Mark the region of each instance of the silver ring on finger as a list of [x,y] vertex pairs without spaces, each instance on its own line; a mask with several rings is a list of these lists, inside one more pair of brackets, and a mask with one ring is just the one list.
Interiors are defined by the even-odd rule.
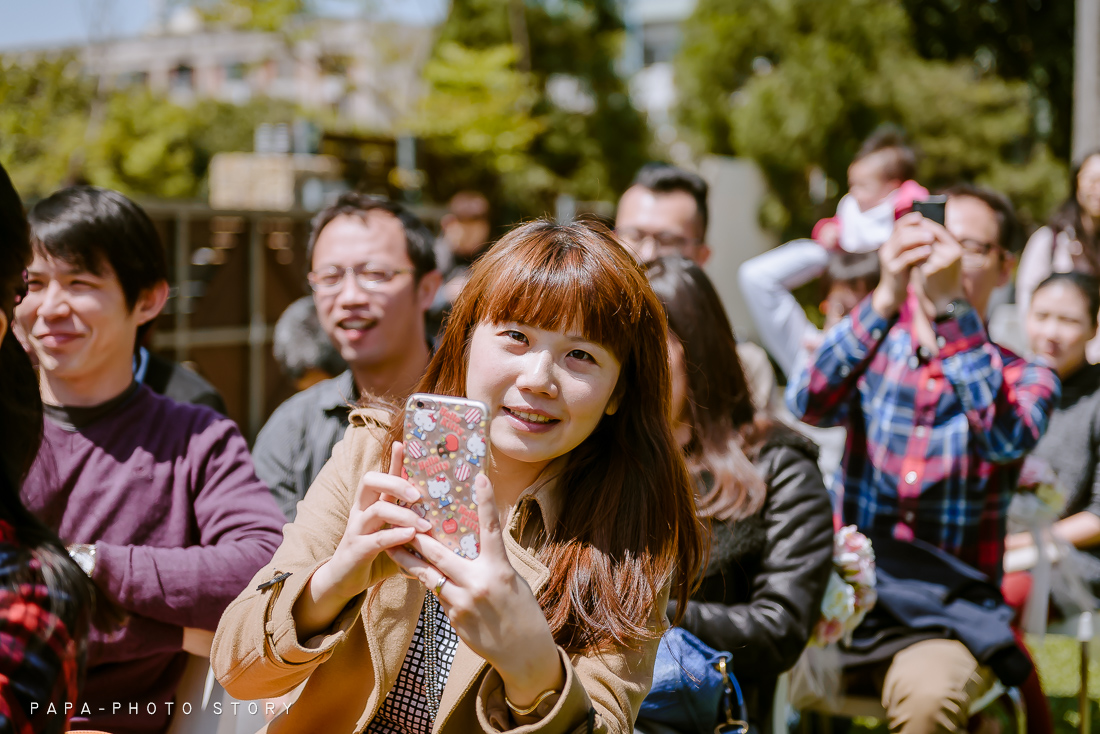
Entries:
[[444,586],[449,580],[446,576],[441,574],[439,581],[434,585],[433,592],[436,597],[439,597],[441,591]]

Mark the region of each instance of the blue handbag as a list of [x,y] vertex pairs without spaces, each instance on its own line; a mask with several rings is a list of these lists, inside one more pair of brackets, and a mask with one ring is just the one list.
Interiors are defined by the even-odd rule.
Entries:
[[659,723],[681,732],[747,734],[749,727],[744,699],[736,679],[730,671],[730,653],[713,650],[692,633],[674,626],[663,635],[658,647],[651,690],[642,703],[639,718]]

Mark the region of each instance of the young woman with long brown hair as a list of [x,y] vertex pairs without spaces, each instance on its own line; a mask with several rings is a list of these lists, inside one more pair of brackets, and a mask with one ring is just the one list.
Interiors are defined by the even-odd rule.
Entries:
[[699,514],[711,530],[710,555],[699,586],[686,606],[679,606],[680,624],[713,648],[732,652],[733,670],[745,692],[751,722],[762,732],[769,731],[769,714],[777,676],[794,665],[808,641],[820,609],[832,561],[833,529],[829,497],[816,463],[816,445],[753,407],[737,352],[733,331],[714,287],[697,264],[671,256],[648,264],[649,281],[667,310],[673,381],[674,434],[683,450],[699,493]]
[[578,731],[629,732],[648,687],[669,593],[683,605],[701,563],[701,539],[690,479],[669,425],[670,381],[664,311],[631,256],[600,225],[531,223],[513,230],[474,266],[418,391],[479,399],[487,404],[491,462],[477,485],[481,534],[480,556],[462,559],[435,541],[419,515],[391,500],[417,501],[420,495],[400,474],[404,416],[367,408],[354,412],[352,426],[311,488],[275,557],[224,614],[211,657],[218,679],[239,699],[280,696],[309,678],[296,702],[270,725],[277,732],[415,732]]

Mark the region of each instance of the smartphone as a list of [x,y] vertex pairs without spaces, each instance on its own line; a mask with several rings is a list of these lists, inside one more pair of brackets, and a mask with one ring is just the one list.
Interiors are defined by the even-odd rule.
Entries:
[[480,540],[477,505],[473,487],[476,476],[483,473],[489,454],[487,435],[488,408],[481,402],[464,398],[418,393],[411,396],[406,403],[404,425],[405,448],[402,475],[420,491],[422,498],[413,508],[432,524],[431,534],[458,555],[471,559],[478,557]]
[[947,200],[947,196],[930,196],[927,200],[913,202],[912,210],[921,213],[924,217],[936,222],[942,226],[945,221],[945,205]]

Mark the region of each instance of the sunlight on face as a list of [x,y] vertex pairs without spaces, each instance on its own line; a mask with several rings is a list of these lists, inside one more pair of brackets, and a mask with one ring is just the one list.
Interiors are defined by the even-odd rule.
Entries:
[[582,443],[593,432],[603,415],[615,412],[617,405],[612,399],[621,369],[618,359],[607,349],[573,332],[549,331],[518,323],[491,324],[483,322],[476,327],[471,336],[466,396],[484,402],[489,408],[489,433],[494,466],[525,464],[538,471],[552,460],[564,455]]
[[121,285],[113,270],[104,263],[102,275],[80,270],[60,260],[36,255],[28,271],[29,293],[15,309],[15,318],[43,370],[55,379],[93,381],[119,370],[127,370],[132,357],[137,328],[146,319],[127,305]]
[[1056,282],[1037,291],[1033,296],[1026,320],[1026,330],[1031,351],[1037,356],[1042,357],[1062,377],[1070,375],[1086,362],[1086,344],[1096,333],[1095,314],[1089,314],[1089,304],[1084,295],[1075,287],[1067,283]]

